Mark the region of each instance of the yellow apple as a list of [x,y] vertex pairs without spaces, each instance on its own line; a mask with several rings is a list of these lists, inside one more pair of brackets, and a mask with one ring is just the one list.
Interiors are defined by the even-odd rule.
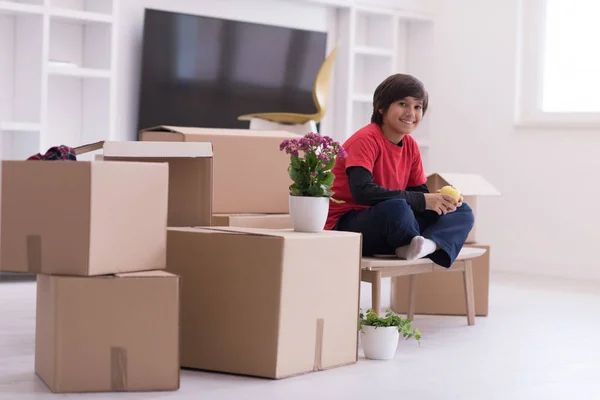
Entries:
[[460,198],[461,194],[460,190],[456,188],[453,186],[447,185],[449,186],[445,186],[440,189],[440,193],[449,195],[453,197],[458,201],[460,201]]

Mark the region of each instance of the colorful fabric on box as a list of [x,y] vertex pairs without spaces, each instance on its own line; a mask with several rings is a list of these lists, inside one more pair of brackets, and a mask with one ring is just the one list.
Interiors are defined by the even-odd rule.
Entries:
[[70,147],[63,145],[59,145],[61,146],[52,147],[44,154],[39,153],[28,158],[28,160],[67,160],[76,161],[76,155],[74,149]]

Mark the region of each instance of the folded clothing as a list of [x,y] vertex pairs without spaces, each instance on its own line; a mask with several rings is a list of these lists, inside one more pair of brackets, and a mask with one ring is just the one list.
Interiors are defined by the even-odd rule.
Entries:
[[51,148],[44,154],[39,153],[28,158],[28,160],[67,160],[76,161],[76,155],[74,149],[68,146],[60,145]]

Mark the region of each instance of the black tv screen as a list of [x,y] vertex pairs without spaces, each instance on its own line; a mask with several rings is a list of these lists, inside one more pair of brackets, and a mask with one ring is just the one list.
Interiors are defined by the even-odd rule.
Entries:
[[312,89],[317,72],[326,56],[326,33],[193,15],[146,9],[144,24],[138,118],[138,130],[158,125],[166,125],[247,129],[249,121],[238,121],[237,116],[248,113],[272,112],[315,113],[316,109],[312,97]]

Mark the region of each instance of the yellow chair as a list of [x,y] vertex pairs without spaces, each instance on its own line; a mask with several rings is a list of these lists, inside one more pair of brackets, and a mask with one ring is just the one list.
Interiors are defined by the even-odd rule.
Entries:
[[313,114],[287,113],[283,112],[275,112],[247,114],[239,116],[237,120],[246,120],[251,121],[256,119],[269,121],[273,123],[292,125],[301,125],[309,123],[316,125],[324,116],[327,110],[330,96],[329,95],[330,85],[334,62],[338,48],[337,44],[324,61],[319,70],[316,77],[313,88],[313,100],[316,106],[317,112]]

